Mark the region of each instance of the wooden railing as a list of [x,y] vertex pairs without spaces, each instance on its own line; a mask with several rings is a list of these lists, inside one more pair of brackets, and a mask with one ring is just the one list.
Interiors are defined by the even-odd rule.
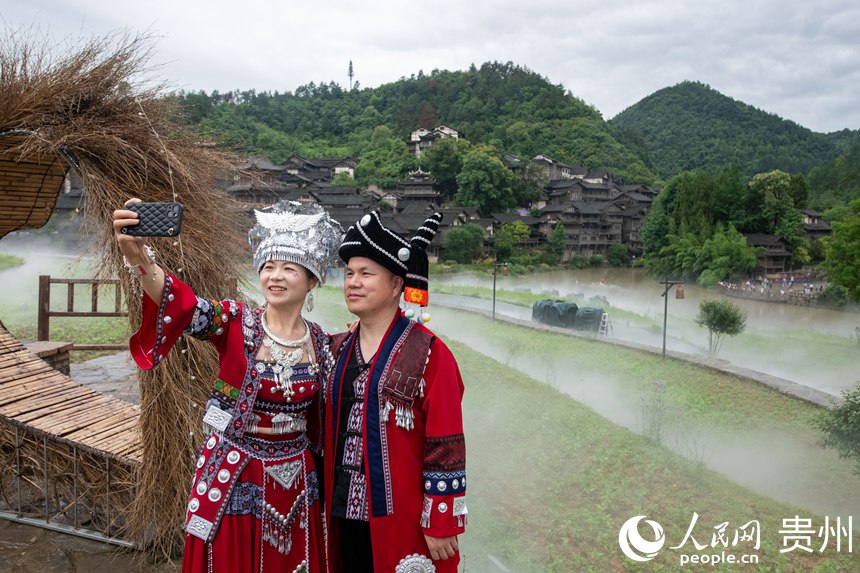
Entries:
[[[50,319],[54,317],[124,317],[128,315],[127,310],[123,309],[123,292],[119,279],[76,279],[54,278],[49,275],[39,275],[39,297],[37,339],[41,341],[50,341]],[[51,288],[52,284],[66,284],[66,299],[66,310],[59,311],[51,310]],[[89,310],[76,310],[75,289],[76,285],[89,285],[91,294]],[[108,311],[99,310],[99,287],[113,285],[113,309]],[[127,344],[81,344],[75,343],[72,350],[123,350],[127,348]]]

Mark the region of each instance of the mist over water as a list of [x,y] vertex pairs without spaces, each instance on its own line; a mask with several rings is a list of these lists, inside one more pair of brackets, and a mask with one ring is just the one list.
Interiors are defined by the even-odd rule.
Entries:
[[[823,515],[848,517],[860,514],[860,497],[843,498],[834,494],[833,480],[839,480],[840,490],[860,491],[860,478],[851,475],[848,462],[844,463],[845,471],[836,476],[822,468],[839,463],[836,452],[821,449],[816,443],[797,443],[794,437],[777,432],[763,432],[740,428],[715,433],[682,412],[669,411],[665,413],[662,444],[677,453],[720,473],[754,490],[779,500]],[[602,416],[634,432],[647,435],[648,413],[643,403],[650,398],[628,380],[610,376],[599,370],[586,368],[572,355],[566,358],[549,358],[539,352],[527,353],[513,341],[498,337],[489,337],[473,326],[477,316],[435,305],[431,329],[460,342],[534,379],[544,382],[594,410]],[[497,302],[496,312],[504,312],[510,306],[513,313],[522,313],[522,308]],[[436,302],[444,299],[446,295],[435,295]],[[860,523],[855,523],[855,528],[860,529]]]
[[[747,312],[747,330],[737,337],[725,339],[718,358],[739,366],[780,377],[836,395],[860,382],[860,345],[855,335],[855,328],[860,326],[860,313],[740,299],[730,299]],[[497,289],[526,291],[551,297],[602,296],[614,307],[637,315],[612,317],[613,337],[660,348],[662,344],[662,330],[664,306],[663,285],[647,277],[641,269],[583,269],[572,271],[558,271],[515,277],[497,276]],[[706,356],[708,351],[708,332],[694,323],[700,301],[722,297],[720,293],[686,284],[684,300],[675,299],[675,289],[669,291],[666,349],[680,352]],[[457,274],[438,277],[438,282],[460,285],[492,287],[492,276]],[[497,312],[530,320],[529,309],[510,310],[513,305],[500,305],[497,301]]]
[[0,318],[9,328],[14,323],[25,321],[35,326],[38,312],[39,275],[70,278],[91,276],[94,262],[86,256],[86,247],[77,242],[72,242],[50,236],[27,234],[22,233],[4,237],[0,243],[0,253],[22,257],[25,261],[23,265],[0,271],[0,301],[4,310],[0,314]]

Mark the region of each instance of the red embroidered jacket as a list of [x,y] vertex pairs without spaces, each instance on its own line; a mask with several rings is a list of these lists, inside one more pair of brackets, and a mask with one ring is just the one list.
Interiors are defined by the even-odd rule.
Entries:
[[[376,572],[409,571],[431,571],[431,564],[438,573],[456,572],[459,554],[444,561],[431,561],[424,535],[440,538],[463,534],[466,515],[465,443],[463,433],[461,403],[464,387],[457,364],[449,349],[424,326],[398,315],[392,323],[373,361],[366,393],[363,440],[363,448],[374,562]],[[332,500],[341,390],[345,367],[357,336],[346,333],[333,337],[332,350],[338,358],[328,386],[325,410],[325,500],[329,508]],[[330,557],[335,573],[344,570],[339,561],[338,532],[329,527]]]

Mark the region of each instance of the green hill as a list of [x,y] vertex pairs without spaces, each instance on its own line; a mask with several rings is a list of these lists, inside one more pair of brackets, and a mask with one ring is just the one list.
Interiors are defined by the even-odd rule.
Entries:
[[666,178],[687,170],[714,170],[726,164],[735,164],[747,176],[776,169],[792,173],[808,173],[812,168],[833,160],[847,149],[851,143],[860,139],[860,132],[847,130],[826,134],[816,133],[793,122],[730,98],[704,84],[696,82],[684,82],[674,86],[657,91],[619,114],[609,122],[626,139],[644,148],[659,176]]
[[397,136],[405,139],[410,132],[420,127],[431,128],[443,124],[458,130],[471,142],[493,145],[499,152],[525,157],[544,154],[560,161],[580,164],[595,169],[607,170],[632,182],[651,184],[657,179],[636,147],[619,141],[614,130],[595,109],[533,71],[510,63],[492,62],[464,71],[433,70],[429,75],[422,73],[377,87],[346,90],[334,83],[311,83],[286,93],[246,91],[208,94],[204,92],[179,94],[185,116],[191,123],[212,131],[247,150],[280,162],[295,152],[310,156],[351,155],[360,159],[370,143],[374,128],[384,124]]

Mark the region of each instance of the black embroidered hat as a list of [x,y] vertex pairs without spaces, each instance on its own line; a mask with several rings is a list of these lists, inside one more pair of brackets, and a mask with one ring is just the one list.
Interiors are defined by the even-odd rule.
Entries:
[[426,306],[429,298],[428,289],[428,272],[429,266],[426,250],[436,233],[442,218],[441,213],[435,213],[425,221],[411,241],[407,241],[383,225],[377,211],[365,215],[348,229],[338,252],[341,259],[347,263],[353,256],[363,256],[375,261],[405,280],[404,297],[406,301]]

